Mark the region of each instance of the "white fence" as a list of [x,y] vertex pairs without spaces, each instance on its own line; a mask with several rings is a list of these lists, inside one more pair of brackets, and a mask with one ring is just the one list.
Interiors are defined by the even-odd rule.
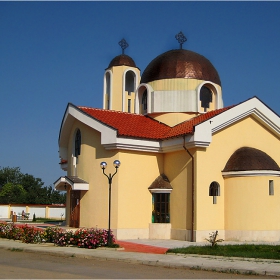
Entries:
[[12,214],[17,215],[21,215],[22,212],[29,213],[30,220],[31,219],[35,213],[36,218],[43,218],[58,219],[65,218],[66,210],[66,209],[65,205],[34,205],[6,204],[0,204],[0,219],[7,219],[12,218],[11,216]]

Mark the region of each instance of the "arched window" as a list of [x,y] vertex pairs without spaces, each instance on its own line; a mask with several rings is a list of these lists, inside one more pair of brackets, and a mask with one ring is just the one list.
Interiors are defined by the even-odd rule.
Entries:
[[142,112],[143,114],[147,113],[147,90],[145,90],[142,96]]
[[212,101],[212,94],[211,90],[207,87],[206,86],[202,86],[202,87],[200,91],[200,95],[201,107],[204,108],[204,112],[207,112],[207,108],[208,110],[210,106],[210,104]]
[[212,196],[213,198],[213,204],[216,204],[217,202],[217,198],[215,197],[220,196],[220,186],[218,182],[214,181],[210,184],[209,191],[209,196]]
[[106,75],[106,99],[105,105],[106,107],[104,108],[109,110],[110,109],[110,105],[111,91],[111,76],[109,72],[107,72]]
[[128,71],[125,76],[125,91],[129,92],[128,93],[128,95],[131,95],[131,92],[135,92],[135,73],[132,71]]
[[79,158],[77,157],[80,155],[81,149],[81,133],[79,129],[78,129],[75,136],[75,149],[74,153],[75,157]]

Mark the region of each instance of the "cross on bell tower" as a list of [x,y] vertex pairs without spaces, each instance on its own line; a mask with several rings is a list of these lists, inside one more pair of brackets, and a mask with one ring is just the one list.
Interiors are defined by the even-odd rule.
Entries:
[[121,45],[122,50],[122,54],[124,54],[124,51],[129,45],[124,38],[119,42],[120,47]]

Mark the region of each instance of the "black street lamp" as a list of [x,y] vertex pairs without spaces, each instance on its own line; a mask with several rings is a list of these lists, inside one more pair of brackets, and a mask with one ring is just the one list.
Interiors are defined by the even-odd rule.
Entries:
[[108,178],[109,188],[109,213],[108,230],[108,246],[110,246],[112,245],[111,234],[111,223],[110,225],[111,217],[111,188],[112,180],[114,176],[117,172],[120,165],[121,164],[119,160],[115,160],[113,163],[114,166],[116,170],[114,174],[112,176],[110,172],[108,176],[105,172],[106,166],[107,168],[107,164],[106,162],[102,162],[101,161],[100,166],[103,171],[103,174]]

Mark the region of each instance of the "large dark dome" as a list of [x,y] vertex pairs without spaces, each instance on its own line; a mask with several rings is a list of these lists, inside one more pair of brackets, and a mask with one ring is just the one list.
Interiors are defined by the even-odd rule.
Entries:
[[130,56],[123,54],[122,55],[116,56],[110,63],[108,67],[109,68],[115,66],[123,66],[123,65],[132,67],[136,67],[136,65],[134,61]]
[[157,80],[165,79],[180,78],[204,80],[210,81],[219,85],[221,85],[221,82],[218,73],[210,61],[203,56],[194,52],[187,50],[179,49],[177,50],[172,50],[164,53],[160,55],[153,60],[149,64],[144,71],[141,78],[141,83],[146,83]]
[[262,151],[254,148],[246,147],[242,147],[234,152],[226,164],[225,168],[224,168],[223,172],[236,171],[240,171],[261,170],[269,170],[280,171],[280,169],[277,163],[268,155]]

